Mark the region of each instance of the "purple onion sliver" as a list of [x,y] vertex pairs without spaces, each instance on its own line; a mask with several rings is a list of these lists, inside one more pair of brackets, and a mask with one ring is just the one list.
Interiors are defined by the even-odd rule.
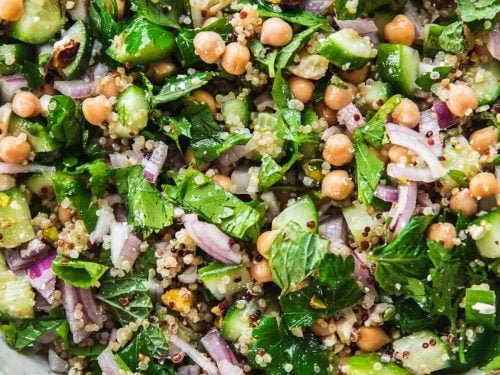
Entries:
[[218,366],[220,362],[225,360],[234,365],[238,365],[238,362],[235,356],[230,347],[227,343],[222,337],[217,329],[214,329],[209,332],[200,340],[202,344],[205,348],[207,352],[214,361],[215,361]]
[[355,129],[361,127],[365,125],[365,120],[358,108],[352,103],[351,103],[346,106],[338,111],[337,116],[339,123],[346,126],[346,127],[350,133],[353,133]]
[[423,24],[421,18],[418,13],[414,6],[409,2],[407,2],[404,9],[404,15],[408,17],[412,22],[414,26],[415,32],[415,39],[419,40],[423,39],[424,35],[424,29]]
[[127,271],[131,269],[140,253],[139,248],[142,242],[139,238],[132,233],[129,225],[125,222],[113,222],[111,225],[110,238],[111,236],[111,259],[114,266]]
[[392,213],[392,220],[390,224],[390,230],[396,235],[400,232],[405,228],[414,212],[416,207],[417,193],[417,184],[414,182],[407,184],[400,184],[398,187],[399,196],[398,197],[398,202],[393,206]]
[[6,102],[11,102],[16,92],[22,88],[28,87],[28,83],[24,76],[20,74],[14,75],[3,77],[3,81],[1,87],[1,98]]
[[157,179],[166,160],[168,150],[168,146],[164,143],[160,141],[149,158],[145,163],[144,171],[143,174],[144,178],[150,182],[155,183]]
[[37,262],[32,266],[28,270],[28,275],[31,284],[33,288],[39,292],[41,296],[47,300],[47,302],[51,304],[54,300],[54,294],[56,283],[56,276],[51,268],[53,260],[54,260],[57,254],[54,251],[54,253],[43,259]]
[[103,375],[120,375],[121,369],[113,353],[110,349],[105,349],[97,358],[98,364],[102,371]]
[[83,99],[90,96],[92,93],[92,88],[91,84],[82,80],[75,80],[73,81],[54,81],[54,88],[58,91],[65,95],[69,96],[74,99]]
[[175,335],[170,335],[170,343],[175,345],[183,352],[188,356],[197,364],[209,375],[219,375],[219,372],[216,366],[203,354],[187,342]]
[[398,199],[398,190],[396,187],[379,184],[376,190],[374,195],[378,198],[384,201],[389,202],[396,202]]
[[338,249],[342,249],[345,247],[348,240],[348,233],[347,224],[343,216],[344,215],[331,215],[333,216],[328,216],[322,219],[319,224],[318,231],[319,235],[329,240],[330,242],[330,250]]
[[360,18],[352,20],[340,20],[335,17],[335,21],[341,29],[351,29],[355,30],[358,34],[362,36],[378,32],[378,29],[376,25],[373,20]]
[[434,100],[432,108],[435,113],[437,117],[437,121],[441,129],[447,129],[452,126],[457,122],[457,118],[452,114],[448,107],[446,103],[440,100]]
[[393,178],[419,182],[430,183],[435,182],[436,178],[433,177],[430,168],[421,168],[413,166],[407,165],[402,165],[394,163],[388,163],[386,171],[389,176]]
[[327,10],[332,4],[334,0],[305,0],[303,4],[304,11],[305,10],[313,13],[320,14]]
[[186,366],[182,366],[177,369],[177,375],[199,375],[200,373],[200,367],[196,365],[184,365]]

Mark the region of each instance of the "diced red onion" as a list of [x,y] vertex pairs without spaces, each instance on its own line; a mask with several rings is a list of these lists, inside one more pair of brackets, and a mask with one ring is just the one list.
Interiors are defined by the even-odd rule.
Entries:
[[179,275],[178,276],[178,280],[183,283],[186,284],[191,284],[196,282],[198,276],[197,269],[195,266],[189,266],[184,272]]
[[334,0],[305,0],[303,4],[304,10],[308,11],[313,13],[320,14],[327,10],[332,4]]
[[100,368],[103,374],[104,375],[120,375],[122,371],[112,351],[108,347],[98,355],[97,361]]
[[36,260],[48,254],[51,248],[48,244],[41,240],[36,238],[29,242],[25,248],[22,247],[20,250],[20,255],[22,259],[34,259]]
[[375,288],[373,275],[371,270],[373,266],[373,263],[367,261],[366,259],[362,260],[360,255],[356,251],[351,249],[351,255],[353,256],[355,263],[355,269],[353,275],[354,279],[362,283],[364,287],[364,292],[375,292]]
[[428,193],[424,190],[419,189],[417,195],[417,207],[415,212],[421,214],[425,214],[425,209],[431,209],[433,213],[437,213],[439,209],[439,205],[438,204],[434,204],[430,198]]
[[186,366],[182,366],[177,369],[177,375],[199,375],[200,373],[200,367],[196,365],[184,365]]
[[432,96],[432,93],[422,90],[423,89],[416,87],[413,92],[415,96],[416,97],[422,99],[427,99]]
[[16,249],[8,250],[9,249],[5,250],[5,256],[9,269],[13,271],[13,272],[17,272],[25,269],[31,266],[35,261],[36,260],[30,259],[22,259],[20,255],[19,250]]
[[109,67],[101,63],[97,63],[92,69],[92,73],[94,77],[105,77],[109,71]]
[[179,337],[175,335],[170,335],[170,342],[177,346],[178,348],[188,356],[197,364],[209,375],[219,375],[218,369],[206,356],[197,350],[191,345]]
[[53,254],[37,262],[28,269],[28,276],[30,280],[32,287],[36,290],[46,299],[48,303],[52,304],[54,300],[54,294],[56,283],[56,276],[51,267],[54,260],[57,254],[53,252]]
[[109,233],[111,226],[115,220],[113,209],[109,206],[102,207],[97,211],[98,219],[94,231],[90,235],[90,240],[92,244],[102,243],[105,235]]
[[388,163],[386,172],[391,178],[402,179],[411,181],[431,183],[437,180],[433,177],[430,168],[421,168],[413,166],[408,165],[404,165],[393,163]]
[[318,230],[319,235],[329,240],[330,244],[329,249],[331,251],[344,249],[348,240],[348,236],[347,225],[342,215],[331,215],[321,219]]
[[65,95],[69,96],[74,99],[83,99],[92,95],[92,88],[91,84],[86,82],[82,80],[74,80],[72,81],[54,81],[54,88],[58,91]]
[[489,32],[488,40],[487,45],[488,50],[493,57],[497,60],[500,60],[500,23],[497,23],[495,29]]
[[50,349],[49,348],[48,355],[48,362],[50,370],[55,372],[60,373],[66,372],[69,368],[69,362],[65,360],[58,356],[56,352],[54,350]]
[[234,354],[231,349],[227,343],[222,337],[217,329],[212,329],[200,340],[202,344],[211,358],[215,361],[218,366],[223,361],[227,361],[233,365],[238,365],[238,362]]
[[392,214],[392,219],[390,223],[390,229],[395,235],[405,228],[414,212],[416,207],[417,191],[417,185],[415,182],[411,182],[408,184],[400,184],[398,187],[399,196],[398,198],[398,202],[393,205]]
[[160,281],[154,277],[150,277],[149,276],[147,286],[148,284],[148,291],[153,303],[156,303],[160,301],[163,294],[163,288]]
[[111,168],[116,169],[129,166],[129,162],[128,158],[125,154],[119,153],[111,153],[113,154],[109,154],[110,164],[111,162]]
[[216,226],[212,224],[204,222],[198,220],[197,216],[193,214],[184,214],[181,218],[187,231],[198,247],[205,251],[208,255],[221,262],[227,264],[236,264],[241,262],[241,254],[233,249],[233,240],[228,235],[224,233]]
[[378,47],[378,46],[380,42],[377,31],[372,33],[369,33],[365,35],[364,36],[368,37],[373,47]]
[[242,166],[237,168],[232,172],[231,177],[231,186],[233,187],[232,192],[235,194],[249,194],[249,187],[251,179],[251,176],[249,172],[251,168]]
[[414,26],[415,32],[415,39],[420,40],[422,40],[424,36],[424,29],[422,20],[416,9],[411,3],[412,2],[407,2],[405,7],[404,10],[404,15],[406,15],[412,22]]
[[424,161],[426,162],[430,169],[432,176],[436,179],[443,177],[447,172],[431,149],[426,138],[415,131],[399,125],[388,123],[386,126],[387,132],[391,143],[405,147],[414,152]]
[[126,271],[130,270],[138,257],[140,252],[139,248],[142,242],[139,238],[132,233],[130,227],[127,223],[113,222],[111,226],[110,234],[111,238],[111,258],[112,262],[115,267]]
[[421,113],[421,118],[419,126],[419,130],[420,134],[429,140],[433,139],[432,140],[433,143],[428,146],[437,157],[442,156],[443,152],[443,147],[441,139],[439,134],[440,130],[436,117],[431,109],[427,109]]
[[48,255],[51,247],[36,238],[28,243],[23,245],[20,249],[6,250],[5,254],[8,265],[11,270],[15,272],[26,269],[32,265],[37,261]]
[[144,178],[150,182],[155,183],[161,171],[166,160],[168,150],[168,146],[163,142],[159,140],[158,144],[149,158],[145,163],[143,174]]
[[396,202],[398,199],[398,191],[397,187],[380,184],[379,183],[376,190],[374,195],[378,198],[384,201],[389,202]]
[[337,115],[338,121],[341,125],[345,125],[349,132],[353,133],[355,129],[364,126],[366,121],[361,113],[357,107],[352,103],[351,103],[346,106],[338,111]]
[[8,174],[31,173],[44,173],[51,174],[56,172],[56,168],[52,166],[46,166],[34,164],[23,165],[10,163],[0,162],[0,174]]
[[28,83],[24,76],[20,74],[16,74],[9,76],[3,77],[1,85],[1,97],[3,101],[7,102],[11,102],[16,92],[22,88],[28,87]]
[[[72,335],[74,343],[78,344],[90,336],[92,333],[85,330],[85,326],[92,324],[96,324],[100,330],[104,323],[103,317],[96,304],[92,288],[86,289],[76,287],[62,281],[61,280],[60,288],[62,293],[66,315]],[[80,318],[75,317],[75,311],[77,311],[77,304],[81,309],[84,315]]]
[[351,20],[342,20],[335,18],[335,21],[339,27],[339,28],[344,29],[351,29],[355,30],[358,34],[362,36],[373,33],[377,33],[378,29],[376,25],[373,20],[369,19],[360,18]]
[[239,145],[237,145],[232,147],[227,151],[222,154],[218,157],[217,162],[218,163],[223,167],[228,167],[234,164],[249,153],[249,151],[246,147]]
[[434,100],[432,108],[436,115],[438,124],[441,129],[447,129],[457,123],[457,119],[451,112],[448,107],[446,103],[440,100]]

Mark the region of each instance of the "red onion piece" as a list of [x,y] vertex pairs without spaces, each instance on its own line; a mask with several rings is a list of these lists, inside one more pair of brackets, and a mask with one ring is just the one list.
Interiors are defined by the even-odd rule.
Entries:
[[143,174],[144,178],[150,182],[155,183],[157,179],[166,160],[168,150],[168,146],[163,142],[159,140],[157,147],[153,151],[153,152],[149,158],[145,163]]
[[375,292],[374,278],[372,274],[373,263],[369,262],[366,260],[362,260],[360,255],[356,251],[351,249],[351,254],[353,257],[355,262],[354,279],[362,283],[364,287],[364,292]]
[[249,153],[249,150],[243,146],[239,145],[238,145],[231,147],[229,150],[222,154],[218,157],[217,162],[218,163],[223,167],[228,167],[234,164]]
[[393,205],[392,214],[392,219],[389,228],[395,235],[402,231],[405,228],[414,212],[416,207],[417,191],[417,184],[414,182],[407,184],[400,184],[398,187],[399,196],[398,198],[398,202]]
[[199,375],[200,373],[200,367],[196,365],[184,365],[186,366],[182,366],[177,369],[177,375]]
[[340,20],[335,17],[335,21],[341,29],[352,29],[356,31],[359,35],[363,36],[374,33],[378,33],[378,29],[376,25],[373,20],[369,19],[360,18],[352,20]]
[[432,140],[432,144],[427,143],[432,151],[438,157],[442,156],[443,152],[443,146],[439,135],[440,129],[438,122],[434,115],[432,110],[429,109],[422,112],[419,126],[419,130],[420,134],[427,138],[427,140]]
[[440,100],[434,100],[432,108],[435,113],[437,117],[437,121],[441,129],[447,129],[457,123],[457,118],[452,114],[448,107],[446,103]]
[[183,352],[188,356],[197,364],[209,375],[219,375],[219,372],[216,366],[203,354],[197,350],[191,345],[179,337],[175,335],[170,335],[170,342],[175,345]]
[[497,60],[500,60],[500,23],[497,23],[495,29],[489,32],[488,40],[487,45],[488,50],[493,57]]
[[111,226],[115,221],[113,210],[110,206],[105,207],[101,207],[97,212],[98,218],[95,229],[90,235],[90,240],[92,244],[102,243],[105,235],[109,233]]
[[102,371],[103,375],[119,375],[122,371],[112,351],[108,348],[101,352],[101,354],[97,358],[98,364]]
[[409,2],[407,2],[404,9],[404,15],[406,15],[412,22],[414,26],[415,32],[415,39],[420,40],[422,40],[424,36],[424,29],[422,20],[415,7]]
[[269,91],[264,91],[263,93],[259,95],[254,99],[254,103],[258,111],[263,111],[268,108],[270,109],[274,109],[275,108],[275,104],[271,94]]
[[353,133],[355,129],[364,126],[366,121],[361,113],[357,107],[352,103],[351,103],[346,106],[338,111],[337,116],[339,124],[345,125],[349,132]]
[[69,96],[74,99],[82,99],[91,96],[92,92],[92,88],[91,84],[86,82],[82,80],[75,80],[71,81],[54,81],[54,88],[58,91],[65,95]]
[[49,304],[52,304],[54,300],[54,293],[56,285],[56,276],[51,267],[52,263],[55,258],[57,254],[53,252],[53,254],[37,262],[32,266],[28,270],[28,275],[31,284],[33,288],[39,292],[42,297],[46,299]]
[[197,216],[193,214],[184,214],[181,218],[187,231],[197,245],[209,255],[220,262],[227,264],[236,264],[241,262],[241,254],[236,251],[232,248],[233,240],[228,235],[224,233],[216,226],[212,224],[204,222],[198,220]]
[[408,165],[404,165],[393,163],[388,163],[386,172],[391,178],[402,179],[412,181],[430,183],[437,181],[432,175],[430,168],[421,168],[413,166]]
[[389,202],[396,202],[398,199],[398,191],[397,187],[380,184],[379,183],[376,190],[374,195],[378,198],[384,201]]
[[56,168],[51,166],[46,166],[34,164],[23,165],[10,163],[0,162],[0,174],[7,174],[30,173],[44,173],[51,174],[56,172]]
[[113,222],[111,226],[110,234],[111,238],[111,258],[112,262],[115,267],[126,271],[130,270],[138,257],[140,252],[139,248],[142,242],[139,238],[132,233],[130,227],[127,223]]
[[129,166],[129,162],[128,158],[125,154],[119,153],[111,153],[113,154],[109,154],[110,164],[111,162],[111,168],[116,169]]
[[148,285],[148,291],[153,303],[156,303],[160,301],[163,294],[163,288],[160,281],[153,277],[149,277],[148,280],[147,287]]
[[348,240],[348,236],[347,225],[343,216],[344,215],[333,215],[322,218],[319,224],[318,231],[319,235],[329,240],[331,245],[329,247],[330,251],[337,250],[341,250],[345,248]]
[[327,10],[332,4],[334,0],[306,0],[303,4],[304,11],[305,10],[313,13],[320,14]]
[[430,169],[432,176],[436,179],[443,177],[447,172],[431,149],[426,138],[415,131],[399,125],[388,123],[386,126],[387,132],[391,143],[405,147],[414,152],[424,161],[426,162]]
[[51,248],[48,244],[36,238],[27,243],[27,247],[22,247],[20,250],[20,257],[23,259],[30,259],[35,261],[48,254]]
[[212,329],[200,340],[202,344],[211,358],[215,361],[218,366],[222,361],[226,361],[233,365],[238,365],[238,362],[234,354],[231,349],[227,343],[222,337],[217,329]]
[[14,75],[3,77],[1,87],[1,97],[3,101],[7,102],[11,102],[16,92],[22,88],[28,87],[28,83],[24,76],[20,74]]

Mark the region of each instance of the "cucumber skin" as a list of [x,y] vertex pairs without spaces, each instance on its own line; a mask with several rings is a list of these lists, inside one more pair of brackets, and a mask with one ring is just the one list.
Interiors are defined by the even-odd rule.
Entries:
[[146,93],[140,86],[130,85],[119,95],[116,105],[116,110],[118,114],[118,124],[111,131],[118,136],[128,138],[135,136],[143,129],[147,126],[149,115],[149,104]]
[[[207,289],[219,300],[221,300],[245,289],[247,284],[251,279],[250,273],[244,264],[232,264],[228,265],[217,262],[214,262],[204,267],[200,268],[198,274]],[[226,286],[224,291],[219,290],[218,287],[220,283],[220,279],[226,275],[230,277],[230,281]],[[233,280],[236,276],[240,276],[241,280],[237,282]]]
[[0,222],[8,221],[12,222],[10,226],[0,227],[1,240],[0,241],[0,247],[9,248],[14,248],[33,239],[35,235],[31,221],[31,214],[26,194],[18,188],[13,188],[13,189],[0,193]]
[[[417,88],[415,81],[418,75],[418,64],[420,60],[418,52],[412,48],[404,45],[382,43],[379,46],[377,61],[378,69],[382,80],[391,83],[393,87],[404,94],[409,97],[414,97],[414,89]],[[407,70],[411,68],[411,72]]]
[[[317,233],[318,229],[318,214],[314,203],[309,196],[305,195],[286,208],[276,217],[272,220],[272,229],[283,229],[289,222],[293,221],[300,225],[305,230],[309,232]],[[308,222],[314,221],[314,226],[309,227]]]
[[481,217],[474,221],[473,224],[477,225],[481,225],[482,221],[488,223],[491,227],[483,236],[476,241],[476,245],[479,253],[482,257],[495,259],[500,258],[500,237],[500,209],[496,209]]
[[[239,300],[232,304],[226,314],[222,322],[221,327],[221,332],[224,338],[232,342],[237,341],[239,337],[243,334],[246,329],[252,329],[250,315],[255,312],[257,308],[254,303],[253,300],[249,302],[245,300]],[[238,305],[241,303],[245,303],[244,307],[240,309]]]
[[70,35],[71,32],[76,30],[83,34],[83,42],[79,39],[75,40],[81,43],[76,57],[74,61],[65,68],[61,70],[66,79],[70,80],[74,79],[82,74],[89,65],[93,46],[93,38],[90,33],[85,24],[81,21],[76,21],[68,30],[66,35]]
[[439,37],[445,28],[446,27],[441,25],[435,24],[426,24],[424,27],[424,35],[423,52],[425,57],[434,57],[441,49],[439,42]]
[[[344,70],[345,67],[348,67],[345,70],[354,70],[359,69],[366,65],[372,58],[368,56],[359,56],[354,54],[339,43],[337,36],[340,38],[339,33],[343,32],[341,30],[329,36],[317,49],[317,53],[330,61],[331,63]],[[346,32],[348,29],[344,29]],[[361,39],[363,38],[358,35]]]
[[21,132],[26,133],[28,140],[36,153],[43,152],[52,152],[56,151],[60,148],[55,141],[50,136],[45,126],[37,120],[32,120],[21,118],[16,115],[12,114],[9,125],[9,133],[14,134]]

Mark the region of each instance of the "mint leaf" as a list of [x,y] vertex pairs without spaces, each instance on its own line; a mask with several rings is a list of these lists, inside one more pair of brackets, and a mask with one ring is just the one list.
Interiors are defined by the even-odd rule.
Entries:
[[82,288],[88,288],[96,286],[97,282],[103,275],[107,271],[108,267],[97,263],[70,259],[59,254],[54,260],[52,264],[52,270],[59,278],[72,285]]
[[500,2],[497,0],[457,0],[460,17],[464,22],[471,22],[479,20],[493,20],[497,15],[500,11]]
[[277,69],[285,68],[291,63],[293,58],[298,51],[302,48],[310,37],[316,32],[320,25],[316,25],[308,28],[301,32],[294,35],[291,41],[284,47],[280,51],[278,56],[276,65]]
[[445,27],[443,31],[440,35],[438,40],[440,45],[441,49],[448,52],[457,53],[461,53],[466,51],[469,46],[464,34],[463,22],[457,21]]
[[[151,22],[164,26],[179,29],[181,28],[178,23],[178,19],[183,9],[182,3],[174,0],[160,0],[156,1],[140,0],[132,0],[131,9],[137,12]],[[168,12],[164,12],[167,6]]]
[[161,88],[159,93],[153,98],[153,104],[157,105],[158,104],[174,101],[185,96],[194,90],[199,88],[208,83],[210,79],[219,74],[215,72],[198,72],[188,76],[183,74],[180,74],[167,79],[166,83]]
[[[431,86],[435,83],[436,83],[435,79],[431,78],[431,72],[427,72],[418,77],[415,82],[421,89],[427,92],[431,92]],[[439,74],[439,79],[442,79],[447,77],[451,71],[453,67],[435,67],[432,72],[435,72]]]
[[387,122],[387,117],[402,100],[402,96],[398,94],[393,96],[388,100],[384,104],[370,120],[366,124],[363,128],[363,136],[366,141],[371,145],[378,150],[385,144],[389,142],[385,134],[385,125]]
[[58,142],[66,147],[68,147],[80,144],[83,125],[83,115],[81,109],[81,105],[77,105],[71,97],[63,95],[54,95],[49,102],[49,113],[47,117],[47,122],[50,136],[54,138]]
[[299,110],[291,108],[289,106],[290,101],[294,99],[294,95],[289,86],[287,81],[283,77],[281,69],[279,69],[276,73],[271,92],[274,101],[278,109],[286,123],[290,126],[292,132],[296,133],[301,124],[301,113]]
[[267,68],[269,77],[274,78],[276,73],[275,68],[276,59],[278,55],[278,49],[274,49],[268,52],[263,44],[258,40],[254,38],[249,45],[250,51],[251,49],[252,54],[258,62]]

